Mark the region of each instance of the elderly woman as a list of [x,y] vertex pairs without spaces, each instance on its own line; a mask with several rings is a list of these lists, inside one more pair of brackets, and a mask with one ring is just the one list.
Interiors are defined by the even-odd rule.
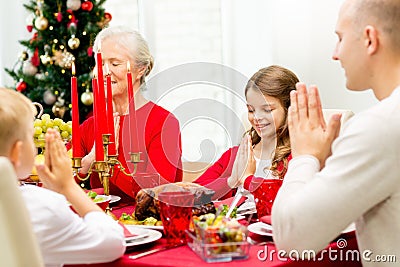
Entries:
[[[129,61],[131,68],[137,124],[138,150],[133,152],[141,152],[141,161],[138,165],[137,175],[133,178],[124,174],[119,166],[116,167],[110,180],[110,194],[119,196],[126,201],[132,201],[140,189],[147,182],[142,180],[147,178],[139,173],[159,173],[163,182],[176,182],[182,180],[181,159],[181,144],[179,123],[175,117],[168,111],[148,100],[143,96],[140,89],[145,87],[145,78],[153,68],[153,60],[146,42],[138,32],[121,27],[110,27],[103,30],[98,34],[94,43],[94,51],[101,47],[103,66],[107,65],[111,74],[112,88],[112,96],[114,108],[114,113],[118,114],[115,119],[116,141],[118,152],[118,160],[122,163],[122,167],[128,167],[129,155],[129,142],[135,137],[129,136],[128,127],[122,123],[129,121],[127,116],[129,105],[127,85],[127,62]],[[87,174],[90,165],[94,160],[94,118],[90,117],[80,125],[80,130],[85,133],[81,140],[81,149],[86,156],[83,155],[81,174]],[[97,174],[91,174],[90,183],[92,188],[102,187]],[[107,69],[103,68],[104,76]]]

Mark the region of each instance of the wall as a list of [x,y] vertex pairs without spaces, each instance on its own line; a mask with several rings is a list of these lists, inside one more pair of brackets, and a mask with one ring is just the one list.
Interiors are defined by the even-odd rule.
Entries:
[[19,45],[18,40],[24,40],[29,38],[33,35],[26,30],[26,19],[29,15],[22,6],[25,1],[19,0],[12,1],[2,1],[1,8],[3,13],[0,17],[0,86],[14,86],[14,81],[4,70],[4,68],[12,68],[23,50],[21,45]]
[[225,63],[249,76],[263,66],[274,64],[279,64],[293,70],[304,83],[319,85],[324,108],[339,108],[350,109],[356,112],[366,109],[376,102],[371,90],[364,92],[351,92],[346,89],[344,72],[339,63],[331,59],[332,54],[337,38],[334,32],[338,11],[343,0],[335,1],[305,0],[258,0],[236,1],[224,0],[222,4],[226,6],[224,14],[225,28]]

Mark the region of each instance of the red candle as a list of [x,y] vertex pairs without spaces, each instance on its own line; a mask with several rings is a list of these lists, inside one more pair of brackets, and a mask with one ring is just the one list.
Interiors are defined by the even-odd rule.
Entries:
[[112,93],[111,76],[109,70],[108,65],[106,65],[106,73],[107,71],[106,78],[107,98],[107,114],[108,128],[109,132],[111,135],[109,140],[110,142],[108,149],[109,155],[116,155],[115,136],[114,123],[113,112]]
[[75,76],[75,65],[73,61],[72,66],[71,88],[71,89],[72,119],[72,137],[73,135],[72,142],[72,157],[77,158],[75,157],[82,156],[77,152],[80,151],[80,141],[79,120],[79,113],[78,100],[77,79]]
[[[102,55],[100,49],[100,42],[99,44],[99,48],[97,54],[96,53],[97,59],[97,66],[98,84],[99,96],[99,100],[97,103],[99,110],[99,114],[106,114],[106,107],[105,92],[104,83],[103,70]],[[102,128],[101,129],[100,128],[101,134],[108,133],[107,123],[107,119],[105,115],[101,116],[98,117],[101,121]]]
[[139,152],[138,138],[137,131],[136,112],[135,107],[134,94],[132,80],[132,74],[130,70],[130,63],[128,60],[127,65],[127,78],[128,88],[129,110],[129,132],[131,137],[130,140],[130,152]]
[[101,128],[100,119],[102,115],[99,111],[98,107],[99,95],[98,82],[96,77],[95,76],[92,80],[92,87],[94,98],[93,108],[94,118],[94,124],[95,138],[94,142],[95,146],[95,160],[98,161],[104,161],[104,155],[102,139],[102,135],[100,130]]

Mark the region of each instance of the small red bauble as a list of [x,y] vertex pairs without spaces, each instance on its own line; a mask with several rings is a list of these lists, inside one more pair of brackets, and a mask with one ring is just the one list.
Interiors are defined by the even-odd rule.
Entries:
[[110,13],[106,12],[105,11],[104,16],[105,20],[108,22],[112,20],[112,15]]
[[93,3],[90,1],[84,1],[81,5],[81,9],[89,12],[93,9]]
[[89,46],[87,50],[87,53],[89,57],[92,57],[93,53],[93,47],[91,46]]
[[22,81],[18,83],[16,87],[16,90],[20,92],[22,92],[26,90],[27,86],[26,82]]

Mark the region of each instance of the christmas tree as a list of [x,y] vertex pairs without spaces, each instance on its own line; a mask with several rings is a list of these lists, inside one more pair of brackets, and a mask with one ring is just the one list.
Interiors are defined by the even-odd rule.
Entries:
[[85,119],[92,109],[93,95],[90,91],[91,85],[91,72],[95,64],[92,47],[96,34],[111,21],[111,15],[104,10],[102,6],[106,0],[55,0],[30,0],[29,4],[23,4],[28,11],[32,12],[27,19],[27,30],[32,33],[32,39],[19,41],[25,48],[12,69],[6,69],[7,73],[16,81],[15,89],[23,93],[34,102],[42,103],[45,112],[53,116],[70,120],[70,81],[72,64],[75,64],[79,95],[81,100],[80,111],[81,121]]

